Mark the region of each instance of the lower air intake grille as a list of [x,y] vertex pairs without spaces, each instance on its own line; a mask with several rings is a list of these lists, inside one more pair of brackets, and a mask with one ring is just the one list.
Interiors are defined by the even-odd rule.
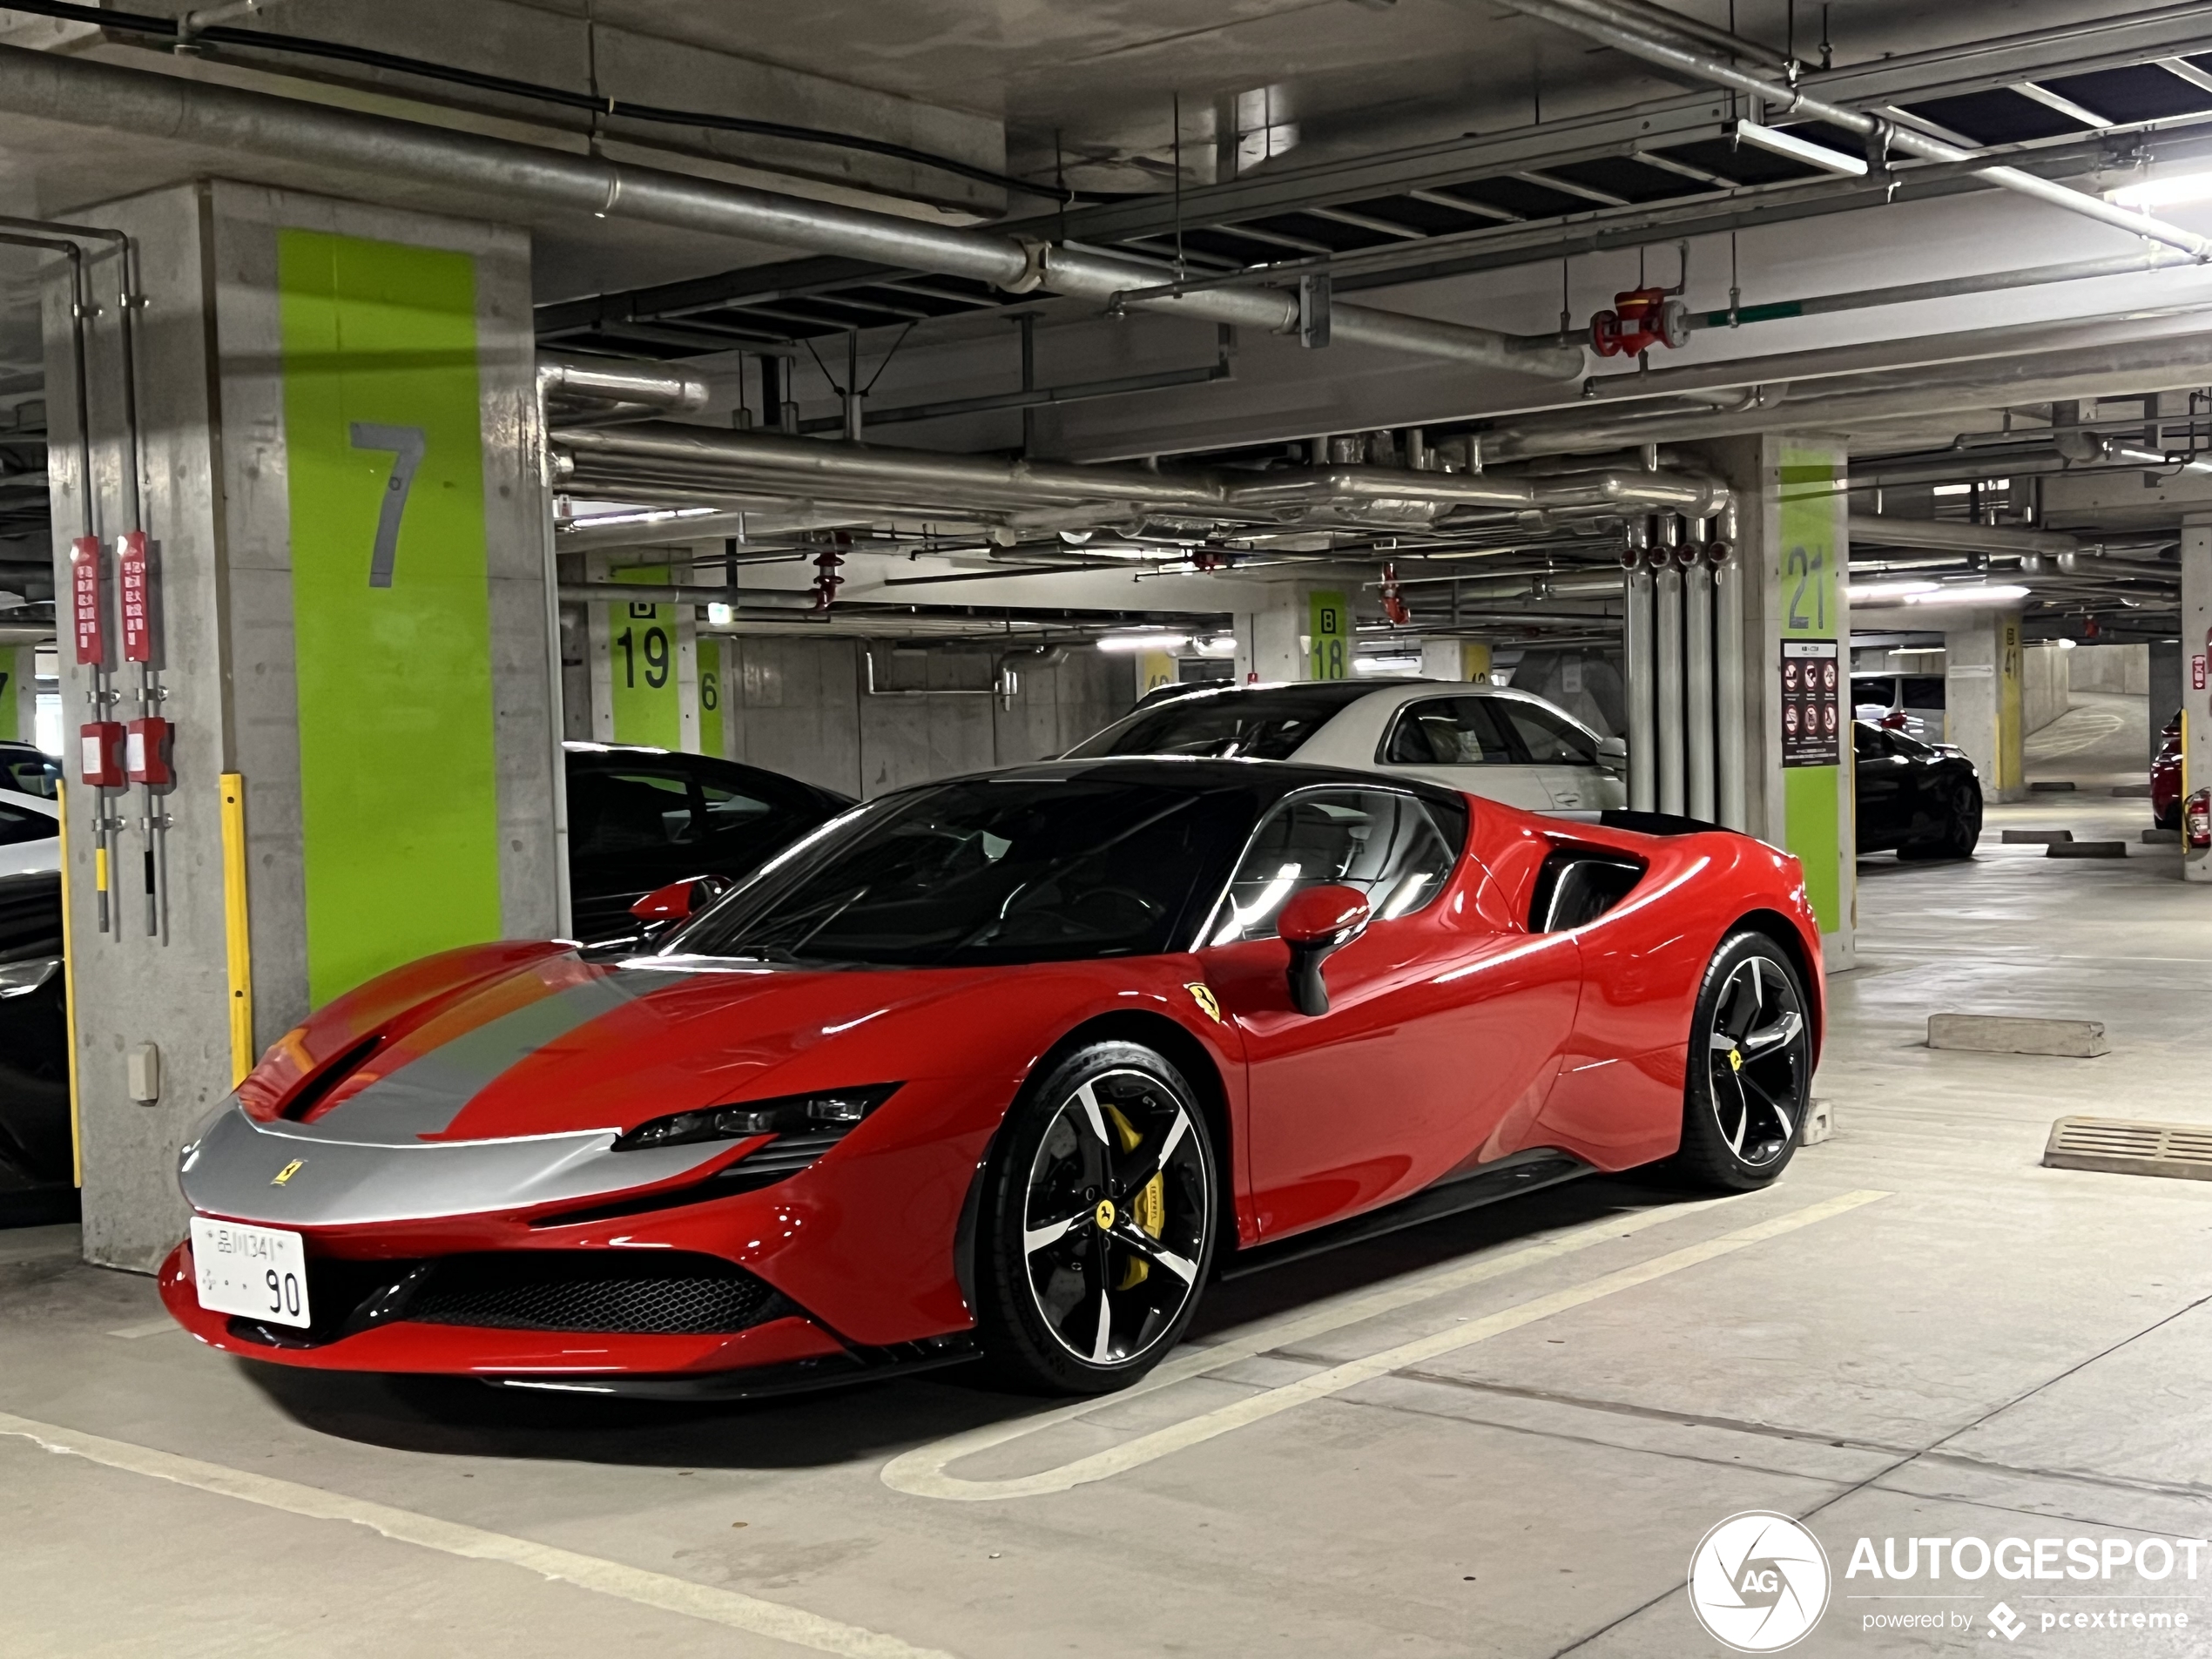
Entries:
[[410,1299],[402,1318],[420,1323],[506,1329],[634,1334],[711,1334],[738,1332],[797,1310],[772,1287],[743,1270],[705,1255],[671,1254],[641,1259],[619,1251],[519,1251],[452,1258],[438,1264]]

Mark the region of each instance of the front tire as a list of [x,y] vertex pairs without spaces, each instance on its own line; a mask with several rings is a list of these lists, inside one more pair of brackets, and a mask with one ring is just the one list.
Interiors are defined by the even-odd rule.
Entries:
[[1164,1055],[1135,1042],[1090,1043],[1058,1062],[1017,1100],[987,1186],[987,1270],[980,1276],[984,1346],[1003,1376],[1022,1387],[1076,1394],[1108,1393],[1138,1380],[1171,1349],[1192,1318],[1211,1264],[1218,1224],[1216,1152],[1194,1089]]
[[1811,1069],[1811,1031],[1805,995],[1797,972],[1780,948],[1764,934],[1743,930],[1727,937],[1707,968],[1693,1012],[1684,1106],[1683,1134],[1674,1167],[1697,1186],[1725,1191],[1755,1190],[1775,1181],[1795,1153],[1809,1104]]

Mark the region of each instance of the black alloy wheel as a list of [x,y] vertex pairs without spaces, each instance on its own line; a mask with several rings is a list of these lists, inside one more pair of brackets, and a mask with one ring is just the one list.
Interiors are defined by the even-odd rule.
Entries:
[[1749,1190],[1770,1184],[1786,1165],[1797,1147],[1810,1101],[1811,1049],[1805,996],[1796,971],[1774,941],[1760,933],[1741,932],[1727,939],[1709,966],[1693,1016],[1683,1142],[1676,1165],[1697,1184],[1729,1190]]
[[1005,1373],[1021,1386],[1079,1393],[1109,1392],[1139,1379],[1170,1349],[1194,1312],[1211,1262],[1216,1224],[1216,1160],[1204,1116],[1188,1082],[1165,1057],[1136,1044],[1106,1042],[1087,1046],[1061,1062],[1019,1103],[993,1177],[992,1242],[984,1324],[987,1347]]

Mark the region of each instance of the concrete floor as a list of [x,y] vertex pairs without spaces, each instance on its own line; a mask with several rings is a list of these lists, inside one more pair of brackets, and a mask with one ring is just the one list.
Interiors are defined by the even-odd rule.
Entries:
[[[2001,1597],[2030,1623],[2019,1650],[2171,1655],[2212,1652],[2212,1559],[2200,1581],[2027,1581],[1895,1585],[1844,1575],[1858,1539],[2212,1534],[2212,1188],[2039,1168],[2051,1120],[2078,1110],[2209,1123],[2199,1035],[2212,974],[2212,891],[2180,883],[2174,849],[2134,846],[2124,862],[2068,862],[1995,843],[2003,826],[2034,822],[2134,840],[2148,806],[2087,792],[1997,810],[1972,865],[1862,864],[1860,968],[1838,979],[1820,1091],[1837,1103],[1839,1129],[1764,1194],[1703,1206],[1631,1180],[1594,1180],[1211,1291],[1183,1380],[1082,1410],[951,1460],[934,1443],[1037,1410],[949,1374],[779,1406],[680,1412],[377,1379],[315,1379],[220,1358],[162,1324],[149,1281],[77,1264],[67,1230],[0,1235],[0,1652],[6,1655],[582,1654],[1153,1655],[1669,1656],[1721,1652],[1694,1624],[1682,1582],[1693,1547],[1723,1516],[1758,1507],[1807,1517],[1836,1575],[1831,1604],[1803,1654],[1991,1654],[1986,1615]],[[1925,1015],[1939,1010],[2071,1015],[2106,1021],[2113,1051],[2095,1060],[1985,1056],[1922,1047]],[[2188,1631],[2041,1630],[2046,1613],[2185,1611]],[[1957,1629],[1869,1632],[1870,1615],[1957,1613]]]

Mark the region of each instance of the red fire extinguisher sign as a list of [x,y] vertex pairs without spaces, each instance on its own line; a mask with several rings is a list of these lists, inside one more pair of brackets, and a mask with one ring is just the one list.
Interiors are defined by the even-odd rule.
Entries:
[[72,542],[70,557],[71,583],[76,663],[79,664],[100,664],[105,661],[106,649],[102,599],[101,546],[97,537],[81,536]]

